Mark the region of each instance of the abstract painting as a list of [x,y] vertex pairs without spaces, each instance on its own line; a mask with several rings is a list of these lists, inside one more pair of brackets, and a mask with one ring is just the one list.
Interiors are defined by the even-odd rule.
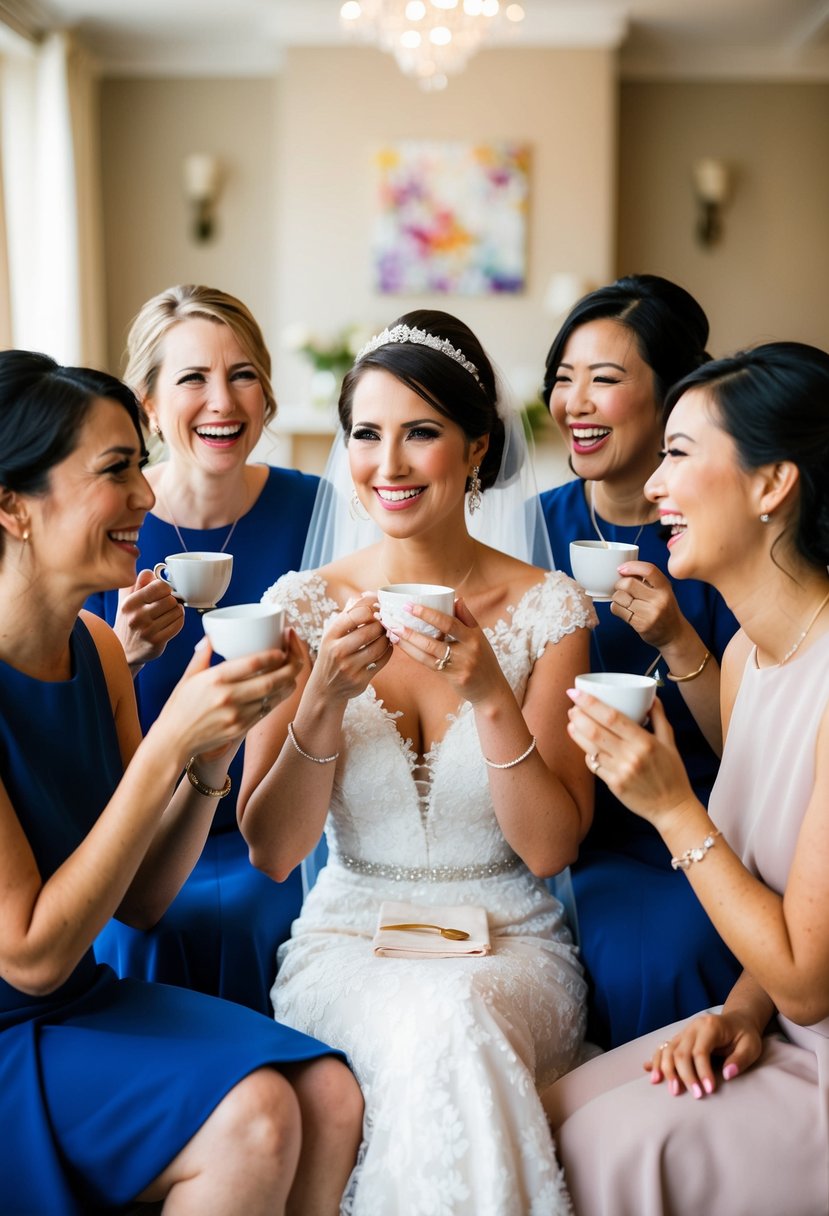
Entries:
[[377,154],[379,204],[373,243],[374,284],[381,294],[432,294],[487,295],[521,292],[526,282],[526,233],[529,196],[529,147],[519,142],[465,142],[405,141],[383,147]]

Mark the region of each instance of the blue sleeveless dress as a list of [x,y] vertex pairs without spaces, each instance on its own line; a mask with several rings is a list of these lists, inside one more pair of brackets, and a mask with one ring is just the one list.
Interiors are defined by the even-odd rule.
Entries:
[[[119,975],[170,983],[233,1000],[265,1014],[272,1013],[269,992],[276,975],[276,949],[288,936],[302,904],[302,881],[299,867],[280,885],[250,865],[247,848],[236,824],[236,801],[243,771],[243,747],[231,764],[232,793],[219,803],[207,843],[192,873],[160,923],[151,931],[139,931],[112,920],[94,944],[97,960],[109,963]],[[318,483],[317,477],[291,470],[270,468],[267,482],[251,510],[240,518],[226,550],[234,556],[232,579],[222,605],[259,601],[275,575],[299,568]],[[143,733],[152,725],[184,671],[203,632],[200,614],[187,608],[183,629],[167,646],[162,656],[144,667],[134,682]],[[174,527],[149,513],[139,534],[140,568],[149,568],[183,549]],[[189,551],[219,551],[228,538],[229,526],[206,530],[179,528]],[[85,607],[114,624],[119,594],[114,591],[92,597]]]
[[[118,979],[108,966],[97,964],[90,948],[63,986],[46,996],[34,997],[0,980],[0,1211],[18,1216],[80,1216],[127,1203],[167,1166],[237,1081],[259,1067],[313,1059],[331,1050],[313,1039],[234,1004],[170,986]],[[102,666],[88,628],[79,619],[72,634],[72,677],[56,684],[33,679],[0,662],[0,776],[45,881],[80,844],[111,797],[123,769]]]
[[[582,957],[590,981],[588,1038],[607,1049],[724,1000],[740,972],[739,964],[717,934],[688,882],[678,882],[665,846],[655,828],[623,806],[601,780],[597,780],[594,820],[571,870]],[[600,621],[590,640],[592,670],[644,673],[659,654],[603,602],[594,604]],[[706,805],[720,763],[697,726],[676,684],[667,682],[658,691],[696,794]],[[570,574],[569,542],[595,536],[581,480],[574,480],[540,495],[556,567]],[[738,626],[718,592],[699,580],[670,580],[681,610],[718,660]],[[640,560],[651,562],[667,576],[668,551],[659,522],[644,526],[638,540]],[[617,526],[601,520],[600,527],[607,540],[634,543],[639,527]]]

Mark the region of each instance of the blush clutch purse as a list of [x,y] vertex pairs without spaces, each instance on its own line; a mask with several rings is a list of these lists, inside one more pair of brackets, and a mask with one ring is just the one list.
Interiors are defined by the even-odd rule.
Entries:
[[399,901],[386,901],[381,904],[377,928],[373,940],[373,952],[381,957],[434,958],[474,956],[484,956],[491,953],[487,914],[484,908],[470,905],[452,906],[422,905]]

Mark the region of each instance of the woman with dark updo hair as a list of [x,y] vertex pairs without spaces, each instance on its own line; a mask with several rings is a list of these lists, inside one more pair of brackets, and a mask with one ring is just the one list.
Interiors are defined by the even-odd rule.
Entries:
[[0,351],[0,977],[0,1206],[4,1212],[73,1215],[124,1209],[133,1200],[162,1203],[178,1213],[335,1213],[358,1146],[362,1102],[352,1075],[326,1046],[239,1005],[169,985],[120,978],[96,958],[92,943],[110,917],[143,929],[157,922],[186,879],[203,847],[216,808],[229,791],[228,766],[252,724],[293,691],[300,663],[296,643],[211,667],[209,645],[194,654],[143,740],[128,663],[118,638],[99,617],[81,608],[89,595],[134,582],[140,528],[155,499],[142,471],[146,457],[135,397],[121,382],[92,369],[63,367],[41,353]]
[[710,581],[732,608],[741,626],[722,659],[721,699],[726,735],[722,761],[707,810],[694,792],[665,713],[657,698],[648,731],[583,694],[574,694],[568,731],[617,798],[656,830],[671,864],[674,882],[691,887],[744,969],[721,1007],[666,1027],[590,1062],[556,1084],[545,1098],[578,1216],[697,1216],[701,1213],[745,1213],[754,1216],[823,1216],[829,1194],[829,625],[829,353],[802,344],[779,341],[711,363],[688,375],[668,393],[664,459],[646,485],[648,498],[671,524],[669,567],[672,577]]
[[[552,1216],[570,1211],[536,1086],[570,1068],[581,1057],[585,986],[562,908],[542,881],[571,862],[590,821],[592,778],[566,737],[566,690],[585,665],[593,611],[585,594],[564,574],[545,571],[512,554],[532,553],[521,476],[526,447],[517,414],[509,414],[489,359],[470,329],[448,313],[419,311],[404,315],[366,345],[343,383],[335,460],[349,466],[342,485],[326,480],[316,527],[331,543],[321,569],[281,577],[265,596],[283,604],[304,648],[304,666],[292,701],[249,738],[239,813],[253,861],[279,881],[314,847],[324,826],[330,855],[280,956],[272,998],[277,1017],[345,1049],[366,1097],[366,1145],[346,1197],[349,1212],[412,1216],[439,1211],[456,1216],[521,1216],[533,1207]],[[392,584],[429,584],[451,589],[448,611],[409,603],[401,621],[380,622],[377,589]],[[379,539],[357,551],[336,532],[349,500]],[[501,552],[470,532],[490,519],[511,528],[513,552]]]
[[[590,293],[572,307],[547,355],[543,394],[566,444],[576,479],[540,495],[556,566],[570,573],[569,544],[577,539],[637,544],[638,560],[622,565],[610,602],[595,601],[599,624],[591,636],[591,670],[659,674],[660,694],[697,795],[706,802],[717,771],[721,737],[718,703],[719,659],[737,624],[716,590],[695,579],[676,583],[669,574],[665,530],[643,487],[659,461],[666,394],[672,384],[707,361],[708,320],[698,302],[679,285],[654,275],[631,275]],[[590,983],[588,1037],[606,1049],[726,996],[738,967],[690,888],[677,887],[657,833],[620,804],[604,784],[597,783],[595,819],[571,872],[582,955]]]

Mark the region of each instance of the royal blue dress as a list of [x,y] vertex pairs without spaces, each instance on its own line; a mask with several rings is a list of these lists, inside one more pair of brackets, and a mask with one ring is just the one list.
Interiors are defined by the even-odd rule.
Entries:
[[[80,1216],[130,1202],[170,1163],[234,1085],[256,1068],[313,1059],[331,1050],[315,1040],[232,1003],[166,985],[118,979],[108,966],[97,964],[91,947],[63,986],[47,996],[35,997],[0,981],[0,1211],[18,1216]],[[123,770],[102,664],[86,625],[78,620],[72,634],[72,676],[65,682],[41,682],[0,662],[0,776],[45,882],[81,843],[112,796]]]
[[[684,876],[670,869],[670,855],[655,828],[623,806],[600,779],[596,781],[595,818],[571,870],[582,956],[590,982],[588,1038],[603,1047],[610,1048],[724,1000],[742,969],[720,938]],[[540,495],[556,567],[570,574],[569,542],[595,536],[582,480],[574,480]],[[591,669],[645,673],[658,655],[626,622],[611,613],[609,603],[595,603],[600,623],[591,635]],[[697,726],[676,684],[668,682],[658,690],[697,797],[706,804],[720,763]],[[715,589],[700,581],[670,579],[680,608],[718,661],[738,624]],[[668,550],[660,523],[646,524],[638,539],[640,560],[652,563],[670,578],[667,570]],[[640,529],[616,525],[598,519],[606,540],[634,543]]]
[[[109,963],[119,975],[171,983],[239,1002],[266,1015],[272,1013],[269,993],[275,979],[277,947],[286,939],[303,902],[300,867],[279,885],[250,864],[247,847],[237,827],[236,804],[243,768],[243,747],[231,763],[232,792],[219,803],[206,845],[190,877],[158,925],[152,931],[139,931],[112,920],[94,944],[97,960]],[[276,576],[300,567],[306,532],[315,500],[319,478],[292,470],[270,468],[267,482],[251,510],[239,519],[226,551],[233,555],[232,580],[221,604],[257,602]],[[143,733],[153,724],[193,655],[194,646],[204,636],[201,616],[187,607],[183,629],[167,646],[161,657],[145,665],[134,682]],[[150,513],[139,534],[140,568],[151,567],[184,548],[174,527]],[[229,526],[213,529],[179,528],[188,551],[219,551],[228,538]],[[115,591],[90,598],[86,606],[113,625],[119,596]]]

